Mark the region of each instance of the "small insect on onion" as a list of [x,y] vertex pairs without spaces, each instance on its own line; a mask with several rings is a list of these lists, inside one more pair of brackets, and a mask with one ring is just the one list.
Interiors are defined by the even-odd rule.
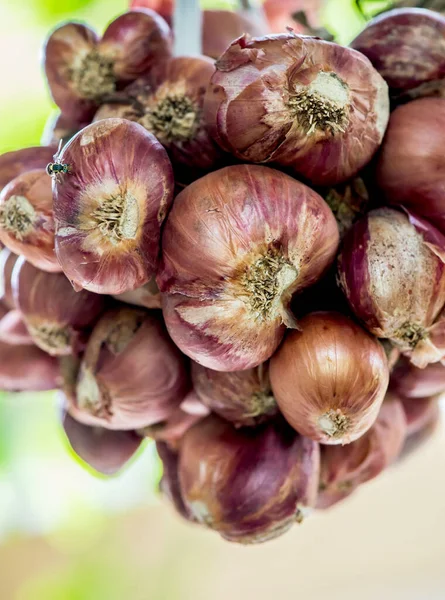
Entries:
[[89,335],[94,325],[105,308],[104,297],[84,290],[76,293],[63,273],[46,273],[37,269],[20,256],[15,265],[12,277],[12,286],[16,305],[19,310],[36,345],[49,354],[55,356],[61,356],[80,353],[84,348]]
[[444,319],[439,317],[445,303],[445,239],[431,224],[390,208],[380,208],[372,211],[355,224],[345,239],[339,261],[339,281],[353,311],[371,333],[381,338],[387,338],[418,367],[424,367],[430,362],[438,362],[445,354],[442,331],[444,327]]
[[271,162],[291,169],[316,185],[335,185],[353,177],[369,162],[381,143],[389,117],[389,102],[387,85],[365,56],[355,51],[317,38],[301,36],[289,33],[254,39],[244,36],[235,40],[218,61],[205,99],[205,117],[211,134],[221,147],[244,161],[259,163]]
[[81,131],[62,149],[59,158],[60,164],[70,164],[70,174],[53,180],[54,212],[56,223],[56,253],[63,270],[76,288],[103,294],[120,294],[134,290],[148,283],[158,266],[161,226],[172,202],[174,185],[172,167],[165,151],[155,137],[138,124],[122,119],[109,118],[92,124]]
[[253,426],[268,420],[277,415],[278,407],[272,392],[269,379],[269,367],[267,363],[251,369],[229,373],[218,372],[202,366],[196,363],[192,363],[192,380],[197,397],[211,410],[222,417],[238,426]]
[[306,186],[280,172],[260,166],[238,164],[209,174],[185,188],[177,197],[165,226],[162,243],[163,255],[157,281],[162,294],[164,316],[170,335],[181,350],[200,364],[218,371],[237,371],[257,366],[271,356],[282,339],[286,326],[295,326],[295,320],[289,308],[292,295],[308,287],[320,278],[333,260],[338,246],[338,229],[331,211],[321,197]]
[[97,324],[89,340],[77,381],[77,396],[71,399],[69,411],[75,419],[88,425],[95,425],[118,430],[138,430],[168,420],[186,396],[190,386],[183,357],[168,337],[160,317],[141,309],[123,307],[108,311]]
[[270,363],[270,375],[273,392],[279,408],[290,425],[300,433],[323,444],[348,444],[359,438],[371,428],[377,417],[388,386],[389,372],[386,356],[380,343],[349,318],[339,313],[331,312],[318,312],[307,315],[300,322],[301,331],[290,332]]
[[285,423],[272,423],[256,429],[250,428],[235,429],[232,425],[215,416],[211,416],[188,430],[181,444],[179,459],[179,478],[182,496],[186,507],[198,522],[216,531],[224,538],[230,541],[246,544],[260,543],[282,535],[297,522],[301,522],[308,510],[315,505],[319,480],[319,464],[320,456],[318,444],[293,432]]
[[0,195],[0,240],[15,253],[25,256],[28,261],[38,268],[50,272],[60,272],[61,268],[54,251],[55,229],[53,211],[53,201],[51,183],[44,169],[26,171],[18,176],[5,186]]

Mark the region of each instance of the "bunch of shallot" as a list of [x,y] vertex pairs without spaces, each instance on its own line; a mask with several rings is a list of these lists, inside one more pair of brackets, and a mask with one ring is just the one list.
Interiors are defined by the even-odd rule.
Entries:
[[[44,49],[44,64],[49,90],[60,111],[46,126],[43,146],[17,150],[0,157],[0,388],[8,391],[57,389],[62,427],[73,450],[91,470],[110,476],[125,467],[147,438],[154,440],[164,469],[160,489],[184,519],[217,531],[225,539],[248,545],[278,537],[316,509],[325,509],[341,501],[414,449],[433,432],[438,420],[438,398],[445,389],[445,163],[442,137],[445,125],[445,19],[432,11],[409,9],[391,10],[370,23],[349,47],[280,28],[290,20],[289,2],[266,2],[265,12],[203,11],[203,55],[174,55],[173,40],[178,46],[181,1],[134,0],[130,11],[113,20],[100,38],[89,26],[68,22],[51,32]],[[315,8],[308,18],[312,26],[321,25]]]

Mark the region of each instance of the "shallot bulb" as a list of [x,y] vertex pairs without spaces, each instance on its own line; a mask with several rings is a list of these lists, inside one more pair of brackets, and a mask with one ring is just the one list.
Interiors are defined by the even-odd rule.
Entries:
[[[438,404],[436,400],[434,409],[429,412],[429,419],[421,419],[422,423],[421,427],[416,426],[412,433],[407,436],[402,452],[400,456],[400,460],[403,460],[412,455],[429,441],[437,431],[441,422],[441,412]],[[411,419],[411,427],[413,427],[415,423],[412,419],[412,414],[408,409],[407,414],[408,423]],[[423,417],[426,416],[424,412]]]
[[328,508],[352,494],[358,486],[376,477],[400,456],[407,434],[407,424],[404,409],[400,400],[396,397],[388,395],[380,410],[377,420],[369,431],[359,439],[345,446],[322,446],[321,451],[321,462],[320,485],[317,508]]
[[0,191],[11,181],[24,172],[39,169],[45,169],[49,162],[53,162],[54,148],[50,147],[42,146],[40,147],[32,147],[13,151],[0,155]]
[[270,363],[270,375],[273,392],[279,408],[288,422],[301,434],[323,444],[348,444],[365,434],[375,422],[388,386],[389,370],[385,353],[379,342],[346,316],[333,312],[320,312],[307,315],[300,322],[301,331],[290,332]]
[[216,64],[216,70],[206,96],[205,113],[210,132],[223,149],[229,151],[241,160],[259,163],[271,162],[289,168],[317,185],[335,185],[356,175],[370,160],[381,143],[389,117],[389,103],[387,85],[365,57],[356,51],[316,38],[302,37],[289,32],[285,34],[253,39],[245,36],[235,40]]
[[61,381],[57,360],[45,353],[37,347],[28,345],[23,346],[19,345],[13,345],[0,342],[0,390],[9,391],[46,391],[56,389],[59,385]]
[[443,337],[444,321],[438,318],[445,302],[445,269],[444,262],[445,238],[426,222],[414,220],[415,226],[404,213],[390,208],[383,208],[372,211],[354,226],[345,239],[339,262],[339,280],[352,309],[370,332],[379,337],[390,339],[416,366],[424,367],[430,362],[436,362],[445,356]]
[[225,373],[209,369],[193,362],[192,367],[192,378],[194,389],[199,400],[212,411],[238,426],[252,426],[268,420],[278,413],[278,408],[271,389],[268,372],[269,368],[267,363],[251,369],[229,373]]
[[54,214],[56,222],[56,253],[64,272],[76,287],[103,294],[119,294],[134,290],[146,284],[154,274],[158,264],[161,226],[173,199],[174,180],[171,165],[165,151],[155,137],[138,124],[122,119],[107,119],[92,124],[81,131],[64,147],[58,160],[69,165],[69,173],[56,175],[53,181],[54,197]]
[[121,103],[117,102],[103,105],[96,114],[95,120],[112,117],[122,117],[139,123],[156,136],[168,152],[173,164],[203,171],[208,171],[217,167],[222,161],[223,153],[207,132],[203,117],[204,96],[214,70],[214,61],[204,56],[189,57],[182,56],[173,58],[158,65],[143,79],[137,81],[126,89]]
[[424,430],[427,426],[436,421],[438,415],[440,411],[439,402],[440,395],[439,395],[422,398],[403,398],[402,403],[407,422],[407,435],[409,436],[414,435]]
[[82,120],[92,115],[97,105],[110,96],[124,83],[133,81],[144,74],[155,64],[171,55],[172,37],[170,29],[166,22],[153,11],[147,9],[131,11],[123,14],[110,23],[101,39],[97,35],[90,27],[79,23],[71,22],[65,23],[54,30],[49,37],[44,48],[44,66],[49,88],[55,103],[67,116]]
[[443,78],[445,74],[445,46],[443,42],[445,35],[445,17],[436,12],[419,8],[401,8],[386,12],[372,20],[362,32],[351,42],[351,47],[368,57],[374,66],[387,82],[392,93],[396,94],[415,88],[424,83]]
[[445,189],[443,183],[445,176],[445,159],[442,136],[445,126],[445,99],[433,98],[424,98],[409,103],[396,109],[391,116],[388,129],[382,147],[377,167],[377,180],[389,203],[403,205],[416,213],[425,217],[445,234]]
[[209,174],[185,188],[177,197],[164,229],[162,262],[157,281],[163,296],[163,311],[169,333],[179,348],[198,363],[215,370],[232,371],[247,369],[266,361],[273,353],[282,339],[286,326],[295,326],[295,320],[289,308],[292,295],[314,283],[320,278],[334,258],[339,241],[337,225],[330,209],[318,194],[283,173],[260,166],[236,165]]
[[125,292],[122,294],[114,295],[114,298],[119,301],[136,306],[152,309],[161,309],[161,295],[154,277],[147,283],[143,286],[132,291]]
[[156,448],[163,467],[163,473],[160,485],[160,490],[171,502],[179,515],[185,519],[192,522],[195,520],[186,506],[185,506],[180,486],[178,469],[179,457],[178,452],[172,449],[171,446],[164,442],[158,441],[156,444]]
[[34,345],[33,339],[29,332],[27,327],[23,320],[21,313],[17,310],[11,310],[3,315],[0,307],[0,341],[8,344],[25,346],[28,345]]
[[440,363],[431,364],[422,369],[415,367],[405,358],[401,358],[391,373],[391,379],[390,386],[391,390],[406,398],[424,398],[445,392],[445,366]]
[[68,412],[64,411],[62,418],[62,424],[66,438],[75,454],[85,463],[95,471],[105,475],[113,475],[122,470],[139,448],[142,442],[142,438],[132,431],[113,431],[98,427],[90,427],[75,420]]
[[37,269],[20,257],[16,263],[12,278],[12,284],[16,305],[22,314],[28,330],[36,345],[49,354],[55,356],[63,356],[74,353],[80,353],[84,348],[90,332],[105,307],[104,298],[96,294],[83,290],[79,292],[75,292],[65,275],[60,273],[46,273]]
[[11,310],[15,308],[15,303],[11,283],[12,274],[15,264],[19,257],[7,248],[0,249],[0,300],[7,308]]
[[168,337],[160,319],[144,310],[123,307],[107,312],[97,324],[89,340],[78,377],[76,398],[72,399],[69,411],[75,419],[87,424],[120,430],[140,429],[168,419],[183,400],[189,388],[189,383],[182,356]]
[[167,443],[170,448],[179,448],[182,438],[189,429],[204,418],[202,415],[193,415],[186,412],[180,406],[171,414],[169,418],[162,422],[150,426],[138,431],[142,435],[158,441]]
[[61,268],[56,256],[54,248],[55,238],[55,229],[53,213],[53,202],[51,180],[44,169],[27,171],[14,179],[3,189],[0,195],[0,240],[15,253],[23,255],[29,262],[38,268],[50,272],[60,272]]
[[179,478],[183,500],[186,507],[197,521],[216,531],[227,540],[245,544],[261,543],[284,534],[294,523],[303,521],[306,510],[315,505],[319,480],[319,446],[315,442],[297,435],[284,424],[271,424],[255,430],[251,428],[235,429],[232,425],[212,415],[188,431],[181,444],[179,462]]

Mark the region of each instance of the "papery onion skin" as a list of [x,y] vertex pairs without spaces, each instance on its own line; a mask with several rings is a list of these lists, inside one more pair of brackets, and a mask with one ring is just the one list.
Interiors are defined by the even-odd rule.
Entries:
[[180,56],[162,62],[154,68],[143,78],[135,82],[124,90],[122,103],[116,102],[102,105],[96,114],[95,120],[112,117],[123,117],[141,124],[161,142],[168,152],[173,164],[177,167],[192,169],[199,175],[224,165],[224,154],[208,133],[204,123],[203,112],[204,96],[214,70],[214,61],[204,56]]
[[2,248],[0,251],[0,300],[7,308],[11,310],[15,308],[15,303],[11,283],[11,278],[15,264],[18,259],[17,255],[7,248]]
[[171,414],[169,418],[164,421],[145,428],[137,432],[142,435],[160,442],[166,442],[171,449],[178,449],[183,437],[188,430],[204,418],[202,415],[193,415],[186,412],[180,407]]
[[64,272],[76,287],[103,294],[119,294],[139,288],[149,281],[158,266],[161,226],[172,202],[174,185],[172,167],[165,151],[156,139],[140,125],[121,119],[107,119],[92,124],[77,134],[62,150],[59,160],[70,165],[70,172],[53,180],[54,212],[56,223],[56,253]]
[[444,77],[445,73],[445,17],[434,11],[420,8],[397,8],[391,11],[386,12],[372,20],[366,27],[351,43],[351,47],[359,51],[369,58],[374,66],[387,82],[391,90],[395,93],[412,89],[424,83]]
[[111,22],[101,40],[91,27],[78,23],[68,22],[55,29],[48,38],[44,50],[44,67],[51,94],[58,107],[68,116],[74,119],[83,120],[92,116],[97,106],[105,98],[112,95],[121,84],[137,79],[141,76],[157,62],[171,55],[172,40],[170,28],[162,18],[154,12],[147,9],[124,13]]
[[354,442],[345,446],[321,446],[321,455],[320,487],[317,504],[317,508],[325,509],[341,501],[353,493],[358,486],[376,477],[400,456],[407,434],[407,422],[403,406],[399,398],[388,394],[383,403],[376,421],[369,431],[363,436]]
[[168,337],[160,318],[141,309],[122,307],[107,312],[97,324],[90,338],[82,363],[77,385],[77,398],[72,399],[69,411],[75,419],[86,424],[97,425],[110,429],[127,430],[137,430],[167,420],[179,406],[189,389],[189,381],[185,368],[183,357]]
[[289,309],[291,296],[317,281],[332,262],[338,245],[338,229],[331,211],[321,197],[304,185],[282,173],[265,167],[250,165],[237,165],[209,174],[185,188],[177,197],[164,229],[162,244],[163,254],[157,282],[163,295],[163,311],[169,333],[179,348],[198,363],[215,370],[234,371],[255,367],[269,358],[283,338],[286,324],[295,327],[295,320]]
[[429,223],[417,221],[424,229],[414,226],[404,213],[390,208],[383,208],[372,211],[355,225],[344,240],[342,252],[339,259],[339,281],[354,313],[364,324],[369,331],[378,337],[390,339],[417,366],[424,367],[428,363],[440,360],[443,349],[435,346],[440,344],[440,330],[437,335],[431,328],[445,303],[445,269],[442,256],[445,245],[445,239]]
[[210,416],[187,432],[181,444],[179,464],[179,479],[185,505],[197,521],[218,532],[224,538],[230,541],[246,544],[260,543],[282,535],[296,522],[302,522],[305,510],[315,505],[319,477],[319,446],[310,440],[297,435],[284,424],[271,424],[255,430],[251,428],[236,429],[231,425],[215,416]]
[[29,345],[34,345],[34,342],[23,320],[21,313],[17,310],[11,310],[2,316],[2,312],[0,309],[0,342],[7,343],[7,344],[24,346]]
[[278,407],[272,392],[269,379],[268,364],[263,364],[251,369],[229,373],[224,373],[206,368],[196,363],[192,363],[192,380],[197,397],[213,412],[237,426],[254,426],[270,419],[278,414]]
[[205,99],[205,117],[211,134],[221,147],[244,161],[260,163],[271,162],[290,169],[303,176],[315,185],[336,185],[354,176],[369,162],[381,143],[389,117],[389,103],[387,85],[365,57],[356,51],[316,38],[302,37],[290,33],[254,39],[244,36],[235,41],[218,61]]
[[54,245],[55,227],[53,213],[52,181],[44,169],[39,169],[25,172],[14,179],[4,188],[0,195],[0,240],[16,254],[21,254],[36,267],[49,272],[60,272],[61,268],[55,254]]
[[154,277],[149,282],[140,288],[114,296],[115,299],[121,302],[132,305],[152,309],[160,309],[162,305],[160,292]]
[[390,388],[396,393],[407,398],[424,398],[445,392],[445,366],[440,363],[436,363],[428,365],[422,370],[412,365],[407,359],[402,357],[397,364],[391,374]]
[[441,133],[445,127],[445,99],[433,98],[423,98],[399,107],[392,113],[377,165],[377,180],[389,203],[403,205],[410,210],[425,217],[445,234],[445,191],[443,183],[445,175],[445,158],[443,150],[443,142]]
[[60,378],[58,365],[56,360],[45,353],[35,346],[24,346],[7,344],[0,342],[0,389],[6,391],[46,391],[56,389],[60,383]]
[[75,420],[68,412],[64,411],[62,418],[62,424],[67,440],[75,454],[85,463],[95,471],[104,475],[114,475],[123,469],[139,448],[142,442],[142,438],[132,431],[113,431],[98,427],[90,427]]
[[29,331],[36,345],[53,356],[62,356],[79,353],[83,350],[89,335],[94,325],[105,308],[105,303],[103,297],[84,290],[76,293],[63,273],[46,273],[35,268],[21,256],[16,263],[12,277],[12,284],[16,306],[22,314]]
[[402,403],[407,422],[407,435],[410,436],[418,433],[424,429],[430,424],[435,421],[440,411],[439,403],[440,395],[439,395],[422,398],[402,398]]
[[55,151],[54,147],[39,146],[41,147],[31,147],[13,151],[0,155],[0,191],[11,181],[23,173],[27,171],[46,168],[47,164],[53,161],[53,156]]
[[291,331],[269,364],[272,389],[280,410],[291,426],[301,434],[323,444],[346,444],[354,441],[366,433],[375,422],[388,386],[389,372],[387,360],[383,349],[379,342],[346,316],[333,312],[318,312],[307,315],[299,323],[301,331]]
[[158,441],[156,444],[156,448],[163,467],[163,473],[160,485],[160,490],[166,498],[168,498],[173,505],[179,515],[190,522],[195,522],[194,518],[184,503],[180,486],[178,469],[179,457],[178,452],[172,449],[171,446],[164,442]]

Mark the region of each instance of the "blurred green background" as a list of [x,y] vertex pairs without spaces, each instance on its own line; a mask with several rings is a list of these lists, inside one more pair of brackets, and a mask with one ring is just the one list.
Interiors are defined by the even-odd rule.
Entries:
[[[424,493],[434,496],[434,485],[445,490],[445,478],[428,478],[432,470],[409,462],[389,481],[388,477],[371,492],[327,515],[319,515],[300,538],[299,532],[262,549],[237,549],[180,521],[161,503],[156,490],[161,471],[152,444],[147,443],[122,476],[106,480],[90,474],[69,451],[58,424],[58,411],[53,394],[0,394],[0,600],[173,600],[196,599],[217,600],[229,593],[235,600],[249,598],[254,593],[257,600],[270,597],[275,591],[279,600],[305,595],[313,600],[328,594],[330,598],[435,598],[436,557],[443,554],[443,545],[428,552],[437,529],[435,508],[431,506],[428,517],[405,531],[414,505],[403,505],[404,494]],[[41,48],[48,31],[63,20],[82,20],[102,31],[109,20],[126,9],[126,0],[0,0],[0,153],[39,143],[48,116],[54,111],[40,67]],[[409,581],[410,595],[399,595],[396,582],[390,595],[366,595],[378,592],[370,585],[363,591],[359,581],[369,570],[397,582],[401,569],[385,574],[395,564],[384,560],[378,550],[380,533],[387,530],[389,517],[394,535],[384,541],[391,553],[415,574],[419,559],[433,587],[426,593],[422,579]],[[364,20],[353,0],[328,0],[323,13],[324,24],[345,44],[362,27]],[[354,547],[361,535],[366,539],[366,552],[356,553]],[[371,12],[389,3],[370,0],[364,7]],[[429,448],[418,460],[431,462],[437,455]],[[228,2],[204,0],[203,7],[232,5]],[[442,431],[436,444],[444,448]],[[445,473],[443,458],[436,468]],[[412,473],[421,479],[413,486]],[[426,594],[417,595],[416,585]]]

